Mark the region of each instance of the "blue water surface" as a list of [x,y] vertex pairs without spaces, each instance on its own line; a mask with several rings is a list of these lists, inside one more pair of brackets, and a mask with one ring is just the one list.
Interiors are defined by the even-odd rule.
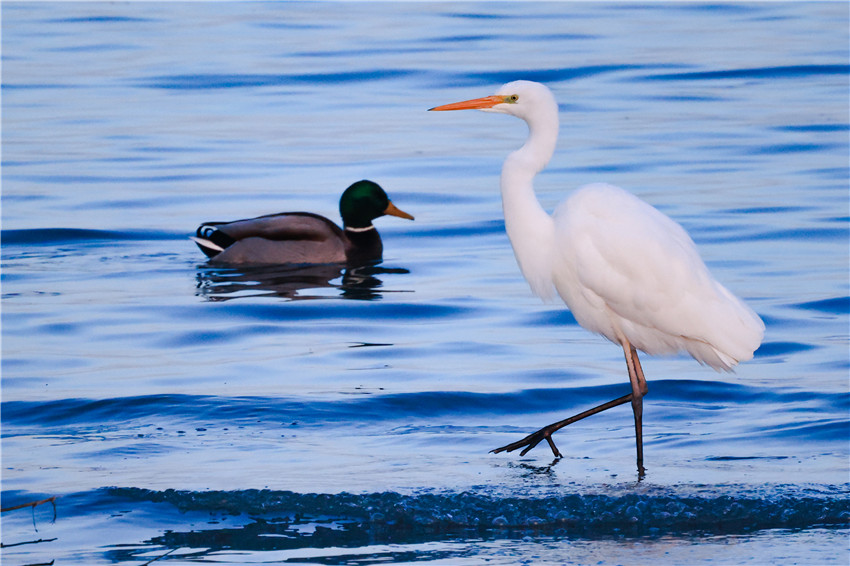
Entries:
[[[247,564],[362,564],[428,562],[438,564],[846,564],[850,556],[850,356],[848,352],[850,9],[845,2],[699,3],[57,3],[3,2],[2,21],[2,564]],[[556,434],[560,460],[543,444],[524,456],[488,452],[560,419],[630,391],[621,349],[581,329],[562,304],[542,304],[523,282],[504,232],[498,183],[501,162],[527,135],[521,120],[475,112],[427,113],[431,106],[492,94],[502,83],[520,78],[546,82],[562,108],[559,150],[535,183],[541,203],[550,210],[575,187],[600,180],[623,186],[674,218],[690,232],[715,276],[756,310],[766,323],[765,343],[733,373],[717,373],[685,357],[643,358],[650,389],[643,411],[647,477],[636,476],[632,414],[627,405],[576,423]],[[379,218],[385,260],[377,266],[344,269],[337,266],[246,268],[210,266],[189,238],[199,223],[298,209],[335,218],[340,191],[363,177],[378,182],[415,221]]]

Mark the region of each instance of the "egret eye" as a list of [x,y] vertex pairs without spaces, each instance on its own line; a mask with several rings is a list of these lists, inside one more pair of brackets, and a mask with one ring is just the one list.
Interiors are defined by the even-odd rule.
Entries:
[[510,103],[514,103],[518,102],[519,96],[515,94],[513,95],[508,96],[506,102]]

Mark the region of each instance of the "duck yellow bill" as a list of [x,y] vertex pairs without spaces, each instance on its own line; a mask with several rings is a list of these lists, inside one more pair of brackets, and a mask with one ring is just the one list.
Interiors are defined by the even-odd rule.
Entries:
[[431,111],[448,111],[453,110],[476,109],[490,108],[505,101],[503,96],[495,95],[448,104],[428,109]]
[[414,220],[413,216],[403,211],[398,208],[390,201],[387,207],[384,212],[385,215],[390,215],[398,217],[407,219]]

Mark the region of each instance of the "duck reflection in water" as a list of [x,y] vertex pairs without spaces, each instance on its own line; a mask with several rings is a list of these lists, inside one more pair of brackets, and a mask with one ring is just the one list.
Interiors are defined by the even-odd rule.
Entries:
[[[392,269],[376,267],[382,259],[383,243],[372,221],[381,216],[390,215],[413,220],[413,216],[395,207],[381,187],[372,181],[362,180],[350,185],[340,197],[339,207],[343,228],[323,216],[306,212],[287,212],[228,222],[208,222],[201,225],[192,239],[209,258],[209,264],[222,268],[198,272],[198,286],[201,294],[215,300],[256,294],[298,298],[318,298],[322,295],[305,296],[297,293],[303,289],[340,288],[345,298],[371,299],[381,297],[375,290],[383,284],[375,275],[383,273],[408,273],[403,269]],[[341,274],[341,284],[333,283]]]
[[381,289],[384,283],[378,276],[382,274],[408,274],[408,269],[370,265],[351,267],[339,264],[288,264],[239,267],[216,267],[205,265],[200,267],[196,276],[198,295],[212,301],[221,301],[251,297],[277,297],[295,300],[326,299],[329,293],[318,291],[324,289],[337,289],[341,298],[360,300],[379,300],[384,293],[404,291]]

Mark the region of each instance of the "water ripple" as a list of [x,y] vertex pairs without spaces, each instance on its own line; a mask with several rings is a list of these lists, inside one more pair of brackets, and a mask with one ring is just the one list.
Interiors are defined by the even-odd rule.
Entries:
[[850,72],[850,65],[792,65],[788,66],[782,66],[740,69],[729,69],[723,70],[669,73],[650,75],[643,78],[647,80],[668,80],[672,81],[685,80],[710,80],[748,78],[775,78],[779,79],[790,78],[805,78],[817,76],[846,75]]
[[413,75],[412,71],[397,69],[376,69],[371,70],[331,73],[297,74],[183,74],[152,77],[139,82],[140,86],[152,88],[182,90],[239,88],[250,87],[289,86],[296,83],[341,85],[368,81],[403,78]]
[[23,229],[3,230],[1,236],[3,245],[49,245],[81,243],[100,241],[145,241],[181,239],[185,238],[185,234],[173,232],[132,230],[120,231],[89,229],[55,228],[47,228],[45,229]]
[[843,297],[837,297],[814,301],[797,304],[797,308],[833,314],[846,314],[850,313],[850,297],[845,296]]
[[[499,84],[515,80],[519,78],[550,84],[598,75],[611,74],[626,71],[646,69],[648,66],[634,65],[590,65],[592,66],[545,69],[518,69],[494,71],[475,73],[469,73],[451,78],[454,84],[463,80],[462,84],[476,84],[480,83]],[[652,68],[659,68],[656,64]]]
[[[598,386],[525,389],[517,392],[487,393],[464,391],[424,391],[412,393],[378,393],[367,391],[355,398],[343,394],[317,397],[229,397],[173,394],[94,399],[65,399],[44,402],[8,401],[2,403],[3,420],[6,434],[18,426],[55,426],[124,423],[131,419],[141,420],[154,418],[251,424],[260,416],[271,422],[299,421],[304,425],[325,425],[329,422],[373,422],[432,418],[452,415],[462,417],[550,412],[553,407],[582,406],[619,396],[623,390],[623,384]],[[850,395],[843,393],[820,393],[757,387],[717,381],[659,380],[652,383],[652,401],[659,403],[687,403],[696,407],[753,407],[758,404],[776,406],[832,409],[850,407]],[[842,425],[847,428],[849,420]]]

